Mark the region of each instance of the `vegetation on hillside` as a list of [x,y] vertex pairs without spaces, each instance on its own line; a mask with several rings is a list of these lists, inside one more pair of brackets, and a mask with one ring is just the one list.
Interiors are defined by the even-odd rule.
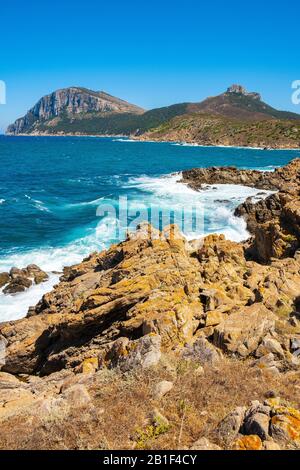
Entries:
[[243,121],[210,115],[196,114],[178,117],[163,124],[145,135],[145,140],[150,139],[193,142],[205,145],[235,145],[248,146],[271,147],[282,147],[295,148],[300,146],[300,121],[281,120]]

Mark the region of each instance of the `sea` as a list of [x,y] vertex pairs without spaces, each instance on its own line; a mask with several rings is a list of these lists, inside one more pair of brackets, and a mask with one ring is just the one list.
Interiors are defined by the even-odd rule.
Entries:
[[[197,167],[226,166],[272,171],[300,155],[300,150],[271,150],[219,147],[204,147],[191,144],[177,143],[143,142],[122,138],[88,137],[26,137],[0,136],[0,272],[7,272],[13,267],[22,268],[35,263],[49,274],[49,281],[15,295],[4,295],[0,289],[0,322],[19,319],[25,316],[30,306],[34,305],[58,282],[60,274],[64,267],[78,263],[92,252],[104,250],[112,244],[123,240],[136,223],[146,219],[158,228],[178,220],[189,219],[191,223],[183,224],[180,228],[189,239],[200,238],[209,233],[223,233],[229,240],[242,241],[249,237],[244,220],[234,216],[234,209],[249,196],[256,200],[269,196],[270,192],[242,186],[224,185],[208,186],[196,192],[181,182],[181,171]],[[151,213],[157,214],[152,220]],[[182,218],[175,218],[182,213]]]

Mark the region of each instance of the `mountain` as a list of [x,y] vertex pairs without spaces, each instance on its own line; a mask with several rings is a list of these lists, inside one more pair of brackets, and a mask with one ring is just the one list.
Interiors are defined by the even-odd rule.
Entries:
[[279,111],[262,101],[261,94],[254,92],[248,92],[245,88],[240,85],[233,85],[226,90],[226,92],[215,97],[211,97],[196,105],[198,112],[242,120],[256,120],[279,119],[283,119],[300,120],[300,115],[291,112]]
[[156,130],[181,116],[185,123],[188,116],[201,120],[205,116],[246,123],[276,120],[300,121],[300,115],[289,112],[279,111],[263,102],[260,95],[255,92],[249,92],[240,85],[231,85],[226,92],[215,97],[211,97],[199,103],[180,103],[165,107],[145,111],[139,107],[128,103],[103,92],[96,92],[82,88],[69,88],[57,91],[41,99],[23,118],[19,119],[7,129],[7,134],[39,134],[128,135],[140,136],[146,133],[145,138],[150,130]]
[[[117,115],[122,113],[139,114],[145,111],[141,108],[131,104],[118,98],[112,96],[102,91],[98,92],[79,87],[72,87],[58,90],[40,99],[33,108],[30,109],[25,116],[19,119],[13,124],[8,127],[7,134],[35,133],[43,130],[46,132],[48,127],[49,133],[58,126],[65,120],[80,120],[88,116],[95,115],[105,116],[108,115]],[[83,122],[80,126],[84,128]]]
[[300,115],[291,112],[279,111],[263,102],[260,95],[254,92],[249,92],[240,85],[231,85],[226,92],[218,96],[209,98],[200,103],[187,106],[187,111],[184,115],[175,117],[165,122],[145,133],[140,137],[144,140],[173,141],[182,141],[206,145],[244,146],[280,148],[300,148]]

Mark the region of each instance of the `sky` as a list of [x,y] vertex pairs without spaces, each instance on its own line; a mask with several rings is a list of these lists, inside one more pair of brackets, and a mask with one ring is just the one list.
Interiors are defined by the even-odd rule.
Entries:
[[300,113],[300,106],[292,103],[292,82],[300,79],[300,49],[299,38],[300,0],[287,0],[280,2],[261,0],[243,1],[159,0],[84,0],[42,0],[0,2],[0,79],[6,83],[7,94],[6,105],[0,105],[0,133],[10,123],[21,116],[43,96],[57,89],[70,86],[81,86],[106,92],[148,109],[188,101],[195,102],[223,92],[231,83],[240,83],[251,91],[260,91],[264,100],[275,107]]

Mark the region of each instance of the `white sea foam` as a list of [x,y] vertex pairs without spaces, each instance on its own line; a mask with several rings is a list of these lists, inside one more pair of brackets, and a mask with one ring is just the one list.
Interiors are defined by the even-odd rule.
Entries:
[[23,318],[26,314],[30,306],[35,306],[39,301],[43,295],[52,290],[53,286],[58,282],[59,276],[52,274],[47,282],[37,285],[32,286],[31,288],[24,292],[13,295],[5,295],[0,292],[0,321],[2,322],[19,319]]
[[143,198],[144,204],[158,207],[167,212],[182,207],[187,215],[191,213],[195,207],[201,206],[205,220],[205,226],[203,231],[185,233],[187,238],[198,238],[203,236],[208,233],[222,233],[229,239],[236,241],[242,241],[249,237],[245,221],[241,218],[235,217],[233,213],[235,208],[247,198],[252,196],[256,200],[264,198],[273,193],[269,191],[263,191],[253,188],[236,185],[216,185],[206,186],[202,191],[195,191],[185,184],[179,182],[181,179],[181,174],[175,174],[162,177],[156,177],[143,176],[135,178],[131,178],[127,187],[131,188],[136,187],[149,194]]
[[76,203],[67,204],[65,207],[65,208],[72,207],[76,207],[93,206],[97,206],[103,201],[104,197],[101,197],[91,201],[87,201]]
[[25,198],[29,200],[32,206],[39,210],[43,212],[51,212],[49,208],[45,205],[45,203],[39,200],[34,199],[29,196],[30,195],[25,194]]
[[49,274],[49,280],[39,285],[34,285],[23,293],[8,296],[3,294],[0,289],[0,322],[10,320],[15,320],[24,317],[27,313],[29,306],[35,305],[42,297],[45,293],[50,292],[59,279],[59,275],[52,272],[61,272],[65,266],[73,265],[81,262],[83,258],[87,256],[94,251],[101,251],[109,244],[108,240],[109,234],[105,237],[100,228],[90,235],[81,239],[79,239],[63,247],[47,248],[20,253],[15,253],[0,259],[0,272],[6,272],[10,270],[12,266],[23,268],[31,264],[36,264]]
[[7,200],[4,199],[0,199],[0,204],[2,204]]
[[[138,191],[138,196],[129,200],[129,208],[131,212],[146,210],[150,207],[168,214],[172,211],[179,211],[183,208],[186,214],[190,215],[195,207],[204,209],[205,228],[200,224],[198,231],[189,231],[185,232],[187,239],[200,238],[209,233],[222,233],[229,239],[236,241],[244,240],[249,236],[244,220],[233,215],[234,208],[248,197],[262,198],[267,196],[271,192],[235,185],[216,185],[210,186],[198,192],[179,182],[182,175],[180,173],[159,177],[142,176],[138,177],[128,177],[127,183],[121,182],[123,189]],[[25,316],[29,306],[36,304],[45,293],[51,290],[54,284],[58,281],[59,276],[52,271],[62,271],[63,267],[78,263],[93,251],[101,251],[117,240],[116,231],[118,224],[111,213],[108,218],[100,219],[97,227],[90,230],[89,234],[70,243],[65,246],[43,248],[21,253],[15,252],[0,259],[0,272],[9,271],[12,266],[22,268],[34,263],[50,274],[50,280],[38,286],[34,286],[23,293],[12,296],[5,296],[0,290],[0,321],[18,319]],[[93,200],[77,204],[78,205],[97,205],[103,203],[103,198]],[[125,233],[124,229],[121,233]]]

